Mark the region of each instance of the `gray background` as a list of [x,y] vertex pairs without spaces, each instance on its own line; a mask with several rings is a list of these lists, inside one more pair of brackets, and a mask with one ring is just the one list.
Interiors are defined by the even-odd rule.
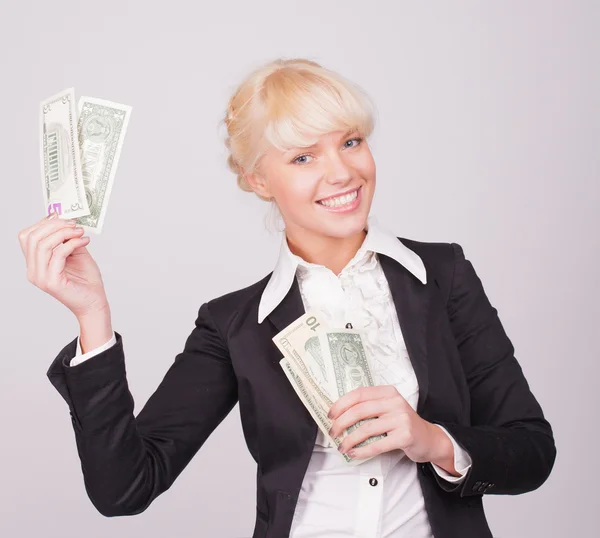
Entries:
[[379,2],[266,1],[217,3],[186,2],[13,2],[1,1],[0,50],[2,65],[0,142],[4,190],[0,224],[2,252],[2,357],[0,361],[0,400],[2,483],[0,490],[0,535],[7,537],[249,537],[254,524],[255,466],[244,444],[237,406],[168,491],[137,517],[105,518],[95,511],[85,493],[67,406],[44,375],[55,355],[79,333],[75,318],[66,308],[28,282],[16,233],[44,216],[39,160],[38,101],[72,85],[78,95],[88,95],[133,105],[133,113],[102,236],[93,236],[89,248],[103,272],[115,328],[123,335],[129,381],[138,413],[182,347],[203,301],[254,283],[272,270],[281,236],[264,225],[269,205],[237,189],[234,176],[226,169],[221,121],[229,95],[251,68],[276,57],[307,56],[361,84],[377,104],[378,122],[372,145],[378,169],[378,185],[372,213],[395,234],[423,241],[457,241],[473,263],[514,344],[519,361],[556,434],[558,454],[555,470],[541,489],[522,496],[485,496],[485,509],[495,536],[503,538],[597,536],[599,500],[597,489],[598,407],[599,227],[600,12],[597,1]]

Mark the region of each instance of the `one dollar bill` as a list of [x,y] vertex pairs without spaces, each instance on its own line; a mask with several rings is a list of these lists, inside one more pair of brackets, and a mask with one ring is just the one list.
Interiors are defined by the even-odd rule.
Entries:
[[132,108],[126,105],[89,97],[81,97],[76,108],[73,87],[42,101],[40,115],[42,176],[45,210],[48,215],[55,210],[60,218],[75,219],[85,232],[101,233],[118,163]]
[[[367,352],[364,345],[360,331],[352,329],[323,329],[319,334],[322,352],[328,363],[332,365],[335,386],[334,401],[351,391],[361,387],[374,386],[374,381],[369,363]],[[358,447],[365,446],[388,435],[384,433],[369,438],[356,445]],[[368,418],[348,427],[346,431],[350,434],[365,422],[375,418]]]
[[77,113],[75,106],[74,88],[69,88],[41,102],[40,109],[41,161],[45,212],[49,214],[55,211],[62,217],[69,219],[83,217],[90,214],[89,206],[85,191],[80,158],[80,150],[78,138]]
[[131,113],[132,107],[125,105],[90,97],[81,97],[78,104],[79,114],[78,127],[83,183],[85,188],[86,200],[89,207],[89,213],[78,219],[78,225],[83,227],[85,231],[99,234],[103,226],[118,164]]

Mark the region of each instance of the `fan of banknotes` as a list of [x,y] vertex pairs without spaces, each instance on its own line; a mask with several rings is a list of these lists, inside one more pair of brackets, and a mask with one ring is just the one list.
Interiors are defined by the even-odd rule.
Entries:
[[[374,385],[370,362],[361,331],[351,328],[340,329],[327,327],[322,313],[314,309],[307,312],[275,336],[273,340],[284,356],[280,364],[295,391],[329,442],[337,448],[344,438],[362,424],[365,420],[360,421],[346,429],[339,437],[332,438],[329,431],[333,423],[327,416],[330,408],[337,399],[358,387]],[[357,465],[372,458],[353,460],[346,455],[340,454],[348,465]],[[373,442],[387,435],[383,434],[371,437],[355,446],[360,447]]]
[[56,210],[60,218],[75,219],[85,232],[101,233],[118,162],[132,108],[126,105],[89,97],[80,97],[76,110],[74,88],[69,88],[41,102],[40,119],[42,178],[45,210],[48,215]]

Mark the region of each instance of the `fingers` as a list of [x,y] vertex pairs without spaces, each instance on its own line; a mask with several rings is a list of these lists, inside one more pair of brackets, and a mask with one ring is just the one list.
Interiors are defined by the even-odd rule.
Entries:
[[328,416],[330,419],[334,419],[357,403],[369,400],[394,397],[400,395],[394,385],[377,385],[375,386],[359,387],[347,393],[339,398],[331,407]]
[[37,271],[37,258],[36,254],[39,241],[58,230],[74,226],[67,221],[55,217],[49,220],[45,219],[35,224],[31,227],[20,232],[19,237],[20,244],[26,258],[27,268],[27,277],[31,282],[35,282]]
[[364,422],[344,439],[337,449],[342,453],[345,453],[353,447],[369,438],[377,435],[386,434],[390,431],[393,430],[396,425],[394,417],[388,415],[388,416],[370,420]]
[[43,279],[47,278],[48,268],[50,260],[53,254],[53,250],[67,240],[83,236],[84,229],[73,225],[66,225],[53,232],[39,240],[37,248],[35,252],[35,271],[34,275],[38,282],[43,282]]
[[26,247],[27,238],[32,231],[42,226],[46,223],[50,221],[61,221],[56,214],[52,214],[41,219],[30,226],[24,229],[19,232],[18,237],[20,244],[24,254],[28,253]]
[[334,421],[330,430],[330,434],[333,437],[340,435],[344,430],[362,420],[379,416],[385,414],[399,405],[392,399],[378,399],[376,400],[370,400],[356,404],[342,414]]
[[370,443],[365,446],[356,448],[350,448],[348,455],[354,460],[364,459],[397,449],[397,440],[391,435],[386,435],[388,436]]
[[55,231],[59,229],[70,226],[57,218],[52,219],[34,226],[25,238],[25,244],[27,264],[27,275],[29,280],[35,284],[37,276],[40,271],[37,266],[37,251],[39,241]]
[[49,290],[58,289],[60,277],[64,269],[67,257],[73,253],[77,248],[82,247],[88,244],[90,240],[89,236],[85,237],[74,237],[59,245],[54,250],[48,265],[47,276],[47,286]]

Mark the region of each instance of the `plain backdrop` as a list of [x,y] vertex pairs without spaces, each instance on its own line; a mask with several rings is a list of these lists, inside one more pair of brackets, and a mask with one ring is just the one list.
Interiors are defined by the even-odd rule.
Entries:
[[517,359],[555,432],[558,454],[553,474],[540,489],[521,496],[484,496],[485,510],[495,536],[502,538],[598,537],[599,497],[597,491],[600,264],[599,218],[600,188],[600,9],[597,1],[398,2],[320,1],[187,2],[123,1],[83,2],[1,1],[0,48],[2,70],[0,146],[4,191],[0,219],[1,271],[0,450],[0,535],[4,537],[121,538],[250,537],[254,522],[256,467],[244,444],[237,405],[206,443],[172,487],[136,517],[105,518],[96,511],[86,495],[67,406],[45,375],[57,353],[79,333],[76,319],[63,305],[28,282],[17,233],[44,216],[39,159],[39,101],[72,85],[77,96],[88,95],[131,105],[133,111],[102,234],[91,238],[89,249],[101,268],[113,314],[113,327],[123,335],[129,383],[138,412],[183,346],[202,302],[256,282],[273,269],[281,236],[266,220],[269,205],[237,188],[234,175],[226,168],[222,121],[229,96],[252,68],[276,57],[313,59],[355,81],[371,96],[377,107],[377,125],[371,143],[377,166],[378,184],[372,211],[383,226],[401,236],[424,241],[457,241],[471,260],[516,349]]

